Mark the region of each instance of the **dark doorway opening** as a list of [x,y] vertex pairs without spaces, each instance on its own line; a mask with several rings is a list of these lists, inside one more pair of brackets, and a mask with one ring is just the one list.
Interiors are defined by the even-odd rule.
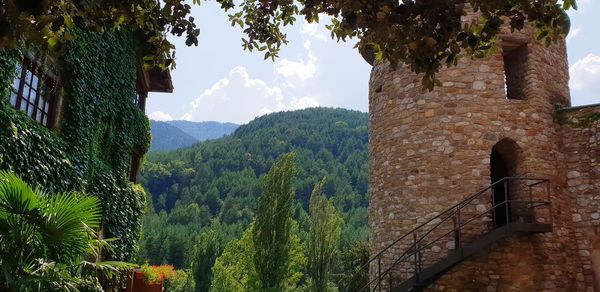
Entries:
[[491,182],[494,183],[499,182],[493,187],[492,203],[494,207],[493,214],[494,226],[500,226],[505,224],[509,221],[510,215],[510,210],[508,200],[510,200],[510,193],[508,181],[498,182],[502,179],[509,176],[509,170],[506,159],[500,154],[495,146],[492,150],[490,159],[491,177]]

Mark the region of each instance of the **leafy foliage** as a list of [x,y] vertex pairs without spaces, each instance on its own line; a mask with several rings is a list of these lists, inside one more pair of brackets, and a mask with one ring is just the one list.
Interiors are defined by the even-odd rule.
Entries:
[[144,272],[144,279],[146,283],[151,284],[156,284],[173,278],[177,275],[172,265],[162,265],[158,266],[145,264],[139,268]]
[[283,287],[283,278],[288,265],[289,257],[289,247],[295,192],[292,186],[292,180],[296,172],[295,153],[290,153],[282,156],[273,166],[271,170],[263,179],[263,193],[259,199],[257,213],[253,228],[254,263],[260,282],[262,291],[280,291]]
[[[231,240],[225,247],[224,251],[217,259],[213,268],[213,276],[210,291],[257,291],[261,289],[262,285],[255,266],[254,259],[256,255],[253,237],[253,223],[244,232],[239,239]],[[306,260],[304,248],[298,235],[298,224],[292,221],[288,251],[289,260],[282,270],[282,287],[280,291],[297,291],[297,284],[303,275],[306,264]]]
[[340,291],[359,291],[368,284],[369,278],[368,269],[363,268],[368,264],[370,254],[369,243],[368,241],[359,241],[343,250],[341,254],[341,262],[338,268],[340,272],[336,278]]
[[[124,28],[140,31],[146,38],[146,44],[143,48],[147,54],[143,59],[148,65],[166,67],[172,63],[174,55],[174,47],[163,35],[167,31],[176,36],[186,35],[186,45],[197,45],[199,32],[192,17],[188,17],[191,11],[191,6],[183,1],[169,1],[137,0],[123,1],[119,0],[99,1],[82,1],[78,0],[56,1],[39,1],[1,0],[0,25],[0,49],[13,49],[17,47],[20,40],[24,38],[33,43],[50,51],[60,53],[64,52],[72,40],[77,39],[81,35],[73,34],[72,30],[76,27],[81,27],[88,31],[92,31],[101,33],[107,30],[115,31]],[[198,0],[192,1],[199,4]]]
[[334,206],[332,201],[323,196],[321,192],[326,180],[322,180],[315,187],[310,200],[310,226],[307,245],[308,253],[308,274],[312,280],[310,290],[315,292],[326,291],[329,285],[330,276],[333,270],[340,242],[341,231],[343,223],[342,215]]
[[85,257],[96,257],[102,246],[107,246],[107,242],[99,239],[95,231],[100,225],[101,217],[99,201],[96,197],[86,196],[76,193],[50,195],[45,193],[40,189],[33,189],[20,178],[10,172],[0,171],[0,271],[1,275],[0,290],[21,291],[67,291],[81,289],[88,291],[99,291],[98,274],[111,278],[111,272],[132,267],[126,263],[114,262],[100,262],[92,263],[85,261]]
[[106,236],[119,238],[111,254],[114,259],[123,260],[131,259],[139,236],[145,204],[145,194],[142,189],[130,183],[127,178],[131,155],[134,149],[143,153],[148,149],[150,142],[149,122],[145,116],[134,104],[137,55],[137,45],[133,33],[125,30],[117,33],[92,33],[74,28],[70,32],[78,38],[71,43],[60,61],[66,81],[62,96],[62,112],[61,123],[57,131],[51,131],[10,106],[8,102],[8,92],[14,77],[12,68],[23,59],[26,49],[21,49],[9,52],[0,52],[0,62],[5,70],[0,70],[0,125],[7,125],[0,128],[0,169],[6,169],[17,173],[26,181],[55,193],[75,191],[91,194],[99,198],[103,210],[102,224]]
[[233,240],[226,245],[222,254],[217,258],[213,268],[212,267],[213,278],[211,282],[211,286],[210,291],[250,291],[259,289],[258,279],[256,273],[253,262],[254,247],[252,237],[252,228],[248,228],[242,235],[240,239]]
[[[266,51],[265,58],[276,56],[281,45],[287,43],[285,35],[281,32],[281,27],[295,22],[297,16],[302,16],[309,22],[319,21],[320,15],[327,15],[333,18],[329,27],[332,37],[342,40],[349,38],[359,38],[358,46],[371,51],[381,60],[387,60],[395,64],[400,61],[409,65],[414,72],[425,73],[423,81],[428,88],[433,88],[435,74],[443,64],[455,65],[462,48],[468,53],[477,57],[484,56],[494,48],[494,38],[499,32],[502,24],[506,18],[511,29],[522,29],[527,19],[538,30],[537,37],[548,43],[565,36],[569,28],[569,20],[564,10],[576,7],[575,0],[562,1],[562,6],[557,1],[499,0],[494,1],[482,0],[457,1],[453,0],[435,1],[351,1],[339,2],[323,0],[315,0],[301,1],[299,6],[295,1],[244,1],[237,6],[232,0],[225,1],[224,8],[235,11],[230,16],[231,24],[241,26],[247,35],[243,45],[248,50]],[[469,11],[467,5],[480,13],[481,19],[463,26],[460,19]]]
[[225,243],[224,236],[220,233],[215,231],[215,229],[210,230],[201,234],[196,238],[193,252],[194,254],[193,261],[191,265],[193,270],[193,276],[197,287],[196,291],[203,292],[208,292],[212,281],[212,268],[215,264],[216,260],[223,251]]
[[0,175],[0,218],[1,234],[0,249],[3,253],[2,258],[5,263],[30,263],[41,257],[55,261],[69,263],[77,261],[81,255],[88,250],[88,233],[95,228],[99,227],[101,217],[97,198],[84,196],[77,194],[59,194],[55,196],[48,196],[40,190],[33,190],[23,181],[13,174],[2,171]]
[[[367,114],[348,110],[319,108],[267,115],[242,126],[231,136],[198,144],[186,149],[162,153],[150,153],[142,171],[142,183],[149,192],[149,207],[140,247],[140,261],[147,259],[156,264],[169,263],[178,268],[193,268],[195,272],[201,265],[205,271],[213,265],[201,260],[188,251],[203,249],[207,238],[199,235],[212,231],[217,234],[219,255],[225,243],[239,236],[254,218],[258,204],[257,199],[262,193],[260,179],[272,165],[277,157],[293,150],[297,156],[298,170],[297,179],[293,182],[298,206],[294,206],[294,216],[302,230],[308,231],[308,204],[314,185],[327,175],[328,180],[323,189],[323,194],[332,199],[337,208],[341,210],[345,220],[341,241],[344,246],[366,239],[368,233],[367,222]],[[199,288],[203,285],[195,273]]]
[[[314,186],[324,177],[328,178],[322,189],[322,195],[332,201],[344,219],[340,241],[340,250],[346,250],[367,238],[367,113],[336,109],[318,108],[267,115],[242,126],[231,136],[198,144],[186,149],[162,153],[150,153],[142,172],[142,182],[149,192],[149,207],[145,221],[139,256],[139,260],[149,259],[153,264],[169,263],[180,269],[192,269],[196,283],[196,291],[207,291],[211,281],[215,281],[211,269],[228,242],[238,239],[255,217],[258,209],[258,199],[262,194],[261,179],[279,156],[291,151],[296,152],[298,173],[292,185],[296,192],[296,199],[293,205],[292,216],[297,225],[299,242],[306,247],[310,227],[309,202]],[[299,286],[307,286],[307,273],[301,272]],[[338,275],[344,272],[336,261],[332,268]]]
[[174,292],[191,292],[195,291],[196,287],[195,282],[193,278],[192,271],[188,270],[178,270],[173,278],[169,279],[165,282],[163,282],[163,286],[165,291]]
[[[246,0],[237,2],[232,0],[217,0],[223,10],[228,11],[231,24],[240,26],[246,35],[243,39],[243,47],[248,50],[265,51],[265,59],[276,57],[282,45],[288,42],[282,27],[295,23],[300,16],[309,22],[317,22],[322,15],[330,16],[331,22],[328,26],[333,37],[339,40],[359,38],[358,46],[374,53],[379,59],[408,64],[414,72],[425,73],[423,81],[430,90],[434,83],[434,75],[444,64],[454,65],[460,54],[466,52],[477,57],[484,56],[494,49],[494,39],[505,19],[512,29],[522,29],[527,21],[537,29],[537,38],[549,43],[566,36],[570,25],[565,10],[577,7],[575,0],[558,1],[494,0],[389,1],[354,1],[304,0],[297,2],[289,0],[272,0],[264,1]],[[24,37],[39,44],[58,51],[76,36],[71,34],[71,28],[75,25],[98,31],[128,27],[141,31],[146,35],[149,54],[145,59],[148,65],[157,65],[163,68],[173,63],[174,47],[164,36],[164,31],[179,36],[185,35],[187,46],[197,45],[199,32],[191,14],[190,2],[200,5],[200,0],[177,0],[165,1],[137,0],[83,1],[79,0],[43,1],[1,0],[3,9],[0,15],[0,48],[14,47],[18,39]],[[480,13],[482,18],[463,26],[460,18],[468,12],[469,7]]]
[[593,111],[583,111],[583,113],[573,115],[569,109],[570,108],[557,108],[554,116],[554,120],[560,124],[575,128],[588,128],[596,122],[600,120],[600,112],[592,110]]

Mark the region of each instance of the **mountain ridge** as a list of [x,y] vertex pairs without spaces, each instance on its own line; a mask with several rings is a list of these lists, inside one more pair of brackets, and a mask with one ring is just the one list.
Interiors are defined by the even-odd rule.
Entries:
[[217,139],[230,134],[240,126],[233,123],[225,123],[213,121],[199,122],[194,122],[181,120],[165,121],[150,120],[152,135],[152,144],[150,150],[154,152],[159,151],[170,151],[191,146],[195,143],[201,142],[212,139]]

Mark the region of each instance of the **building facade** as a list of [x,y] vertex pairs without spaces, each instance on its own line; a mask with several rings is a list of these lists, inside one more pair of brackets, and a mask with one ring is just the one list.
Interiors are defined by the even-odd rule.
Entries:
[[116,260],[130,260],[135,252],[135,246],[140,234],[145,202],[145,193],[137,183],[141,158],[149,148],[151,136],[148,118],[144,114],[145,100],[149,91],[169,92],[173,90],[168,71],[142,70],[140,51],[141,40],[133,33],[128,31],[97,33],[74,29],[75,39],[58,59],[49,58],[46,53],[24,43],[16,51],[0,52],[0,158],[0,169],[12,171],[34,186],[40,187],[50,193],[67,192],[80,192],[94,195],[100,198],[103,213],[103,233],[106,238],[119,238],[115,243],[115,251],[107,256]]
[[461,58],[457,66],[441,70],[437,76],[443,84],[429,93],[421,88],[421,77],[402,64],[395,68],[383,63],[375,63],[371,72],[369,99],[370,104],[369,153],[370,202],[369,209],[371,250],[374,259],[370,264],[371,288],[400,289],[418,288],[434,291],[592,291],[600,277],[600,163],[600,105],[570,107],[569,76],[565,42],[545,46],[535,41],[534,30],[527,28],[513,33],[507,29],[498,36],[499,53],[482,59]]

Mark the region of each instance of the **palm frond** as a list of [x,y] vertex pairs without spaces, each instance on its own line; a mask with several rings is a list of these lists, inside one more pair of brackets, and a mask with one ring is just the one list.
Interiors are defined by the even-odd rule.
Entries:
[[0,171],[0,219],[4,218],[9,214],[17,214],[25,216],[30,215],[36,215],[40,202],[39,198],[34,190],[29,187],[23,180],[14,174],[6,171]]
[[47,261],[43,259],[37,259],[26,269],[29,273],[24,274],[14,278],[8,284],[10,290],[23,291],[80,291],[76,288],[83,282],[83,280],[73,276],[64,266],[53,261]]
[[115,238],[101,239],[96,236],[93,237],[89,237],[91,238],[88,244],[88,250],[87,254],[95,258],[99,257],[102,253],[103,252],[108,252],[108,254],[110,254],[114,252],[114,245],[111,243],[119,239]]
[[139,265],[131,263],[116,261],[102,261],[98,262],[82,261],[79,266],[79,270],[82,275],[99,275],[100,278],[107,279],[113,281],[117,279],[125,273],[139,267]]
[[101,291],[97,274],[115,277],[126,269],[131,269],[135,265],[119,262],[83,262],[80,261],[91,254],[96,258],[100,254],[102,249],[110,249],[110,240],[98,239],[97,231],[101,221],[101,210],[98,198],[76,193],[49,195],[39,188],[33,189],[19,177],[7,171],[0,171],[0,281],[2,289],[10,291]]
[[37,225],[40,213],[39,209],[41,205],[40,199],[33,190],[21,179],[17,176],[9,172],[4,171],[0,171],[0,247],[2,247],[0,256],[7,262],[18,264],[30,261],[40,255],[42,248],[41,237]]
[[[89,245],[89,231],[99,226],[101,218],[98,198],[72,193],[70,194],[59,194],[55,196],[47,196],[43,198],[45,207],[43,211],[42,231],[47,245],[52,256],[64,256],[61,260],[76,260],[83,254],[87,253]],[[65,254],[65,247],[71,253]]]

